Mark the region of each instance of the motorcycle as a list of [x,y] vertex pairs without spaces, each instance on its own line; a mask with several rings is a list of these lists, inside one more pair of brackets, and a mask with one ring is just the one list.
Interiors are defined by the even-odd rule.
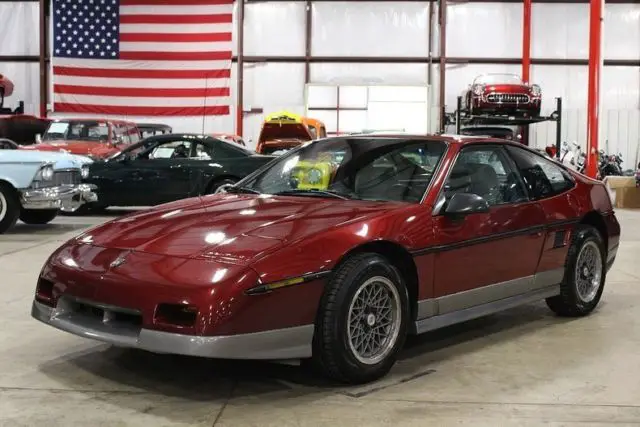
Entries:
[[621,166],[623,162],[621,152],[616,155],[609,155],[604,152],[604,150],[599,150],[599,164],[598,168],[600,180],[607,176],[623,176],[624,174]]

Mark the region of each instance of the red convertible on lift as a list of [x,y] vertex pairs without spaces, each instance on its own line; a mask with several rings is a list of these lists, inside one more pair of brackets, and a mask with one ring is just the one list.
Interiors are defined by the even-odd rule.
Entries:
[[601,297],[607,272],[615,260],[621,230],[604,184],[571,171],[519,143],[488,138],[396,135],[330,137],[297,147],[219,194],[182,200],[125,216],[93,228],[64,244],[50,256],[38,278],[31,316],[58,329],[111,344],[160,352],[219,358],[288,360],[310,359],[330,377],[350,383],[370,382],[388,373],[409,334],[417,334],[542,299],[557,315],[584,316],[594,310]]
[[475,78],[473,82],[463,94],[463,110],[472,115],[492,114],[531,117],[539,117],[541,109],[541,87],[535,83],[530,85],[523,82],[519,76],[510,74],[484,74]]

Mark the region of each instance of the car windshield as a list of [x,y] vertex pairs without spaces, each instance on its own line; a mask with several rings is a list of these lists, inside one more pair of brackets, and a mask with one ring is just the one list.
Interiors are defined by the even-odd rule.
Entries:
[[54,121],[49,126],[42,138],[42,141],[63,139],[66,140],[73,140],[94,141],[98,142],[102,141],[106,142],[109,138],[108,127],[107,123],[95,121]]
[[498,73],[494,74],[486,74],[476,77],[473,83],[476,84],[522,84],[522,79],[518,75],[512,74],[501,74]]
[[242,191],[278,195],[330,197],[348,199],[385,201],[420,202],[446,149],[444,142],[421,139],[403,138],[337,137],[306,144],[285,154],[272,163],[267,168],[249,176],[228,191]]

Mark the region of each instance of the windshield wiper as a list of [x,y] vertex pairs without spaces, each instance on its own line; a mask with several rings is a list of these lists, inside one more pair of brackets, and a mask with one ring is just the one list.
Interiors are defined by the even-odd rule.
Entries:
[[350,195],[329,190],[305,189],[294,189],[273,193],[276,195],[302,195],[327,196],[344,200],[347,200],[352,198]]
[[261,192],[253,189],[252,188],[244,187],[230,186],[224,189],[228,193],[244,193],[257,194],[261,194]]

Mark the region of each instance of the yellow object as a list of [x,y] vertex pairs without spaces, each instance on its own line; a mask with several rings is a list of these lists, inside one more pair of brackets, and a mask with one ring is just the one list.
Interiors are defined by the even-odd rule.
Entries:
[[318,162],[300,161],[292,171],[292,175],[298,182],[297,189],[307,190],[311,189],[320,190],[326,190],[329,186],[331,178],[332,169],[332,164],[329,162]]
[[284,111],[278,111],[280,112],[273,113],[267,116],[265,120],[266,123],[284,124],[299,123],[303,123],[303,119],[302,116],[290,112]]

